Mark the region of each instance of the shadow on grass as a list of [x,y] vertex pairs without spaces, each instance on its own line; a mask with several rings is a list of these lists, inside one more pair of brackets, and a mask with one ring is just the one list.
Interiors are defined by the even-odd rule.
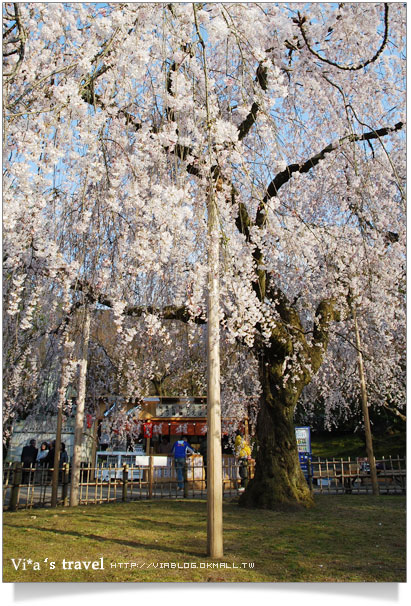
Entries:
[[[169,548],[162,544],[147,544],[130,540],[126,540],[110,537],[105,537],[94,534],[88,534],[72,531],[38,527],[32,527],[35,531],[57,534],[63,536],[97,541],[103,543],[116,544],[127,547],[149,551],[158,551],[161,549],[162,552],[173,553],[187,555],[187,548],[181,549],[177,547]],[[3,523],[3,527],[21,529],[21,526],[7,523]],[[196,553],[192,551],[192,555],[198,557],[203,557],[206,555],[204,551],[199,551]]]
[[[264,582],[301,582],[304,578],[315,582],[359,582],[364,581],[405,582],[405,501],[403,497],[372,497],[347,495],[342,497],[318,497],[317,507],[303,514],[240,509],[234,504],[224,504],[225,558],[229,561],[253,561]],[[26,513],[7,514],[4,526],[15,529],[39,531],[38,542],[51,535],[57,536],[57,541],[69,543],[75,540],[94,541],[105,548],[120,546],[134,550],[142,557],[156,557],[160,553],[170,558],[190,555],[200,559],[207,556],[201,549],[206,533],[206,514],[204,503],[184,501],[179,503],[171,502],[115,505],[87,511],[83,509],[60,511],[62,515],[50,515],[50,511],[33,517],[38,519],[33,524]]]

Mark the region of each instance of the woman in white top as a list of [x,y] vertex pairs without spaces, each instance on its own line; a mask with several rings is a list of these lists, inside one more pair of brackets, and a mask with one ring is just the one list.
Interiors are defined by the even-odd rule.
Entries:
[[49,446],[47,442],[42,442],[40,449],[38,452],[36,460],[37,465],[43,465],[43,461],[48,454],[49,452]]

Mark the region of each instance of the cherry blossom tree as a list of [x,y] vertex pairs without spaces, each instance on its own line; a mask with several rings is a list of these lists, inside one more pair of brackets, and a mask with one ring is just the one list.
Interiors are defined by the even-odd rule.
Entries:
[[220,235],[220,328],[231,342],[249,349],[257,369],[261,392],[257,431],[258,445],[256,473],[241,500],[244,505],[271,508],[288,503],[310,505],[312,498],[299,467],[293,424],[296,402],[322,396],[330,413],[359,391],[350,303],[356,303],[372,405],[382,405],[393,398],[401,409],[403,401],[405,221],[404,206],[405,6],[399,3],[313,4],[154,4],[4,4],[4,146],[7,153],[4,180],[5,288],[8,364],[7,401],[11,411],[22,405],[23,391],[36,385],[29,382],[41,320],[48,334],[84,305],[112,308],[119,339],[131,342],[135,335],[126,320],[141,317],[157,331],[167,331],[167,319],[197,325],[207,322],[207,202],[212,194],[217,206]]

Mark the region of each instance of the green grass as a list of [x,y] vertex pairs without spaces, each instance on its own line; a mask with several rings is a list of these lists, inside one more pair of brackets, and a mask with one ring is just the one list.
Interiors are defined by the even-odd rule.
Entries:
[[[312,449],[313,455],[323,458],[328,458],[367,457],[365,443],[358,434],[338,434],[334,433],[324,434],[314,434],[312,436]],[[398,432],[391,435],[388,434],[373,436],[373,444],[374,454],[377,459],[383,457],[387,458],[391,456],[396,458],[397,456],[404,457],[406,450],[406,436],[405,432]]]
[[[405,496],[386,496],[380,497],[349,495],[340,496],[322,495],[316,497],[316,507],[308,511],[278,512],[240,509],[235,502],[224,504],[224,558],[212,561],[206,554],[207,502],[190,500],[150,501],[60,509],[46,509],[3,513],[3,582],[338,582],[406,582],[405,543]],[[63,558],[67,561],[96,561],[102,557],[104,570],[62,570]],[[26,558],[26,570],[13,568],[11,559]],[[55,569],[49,570],[49,561],[55,562]],[[129,563],[129,568],[119,567],[118,563]],[[34,562],[38,562],[41,570],[35,570]]]

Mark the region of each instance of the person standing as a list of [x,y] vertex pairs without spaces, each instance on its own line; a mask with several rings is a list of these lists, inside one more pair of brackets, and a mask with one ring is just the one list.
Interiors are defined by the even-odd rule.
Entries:
[[245,485],[245,481],[248,476],[248,472],[247,465],[248,461],[251,457],[251,449],[245,438],[244,438],[239,430],[236,432],[235,445],[235,455],[238,461],[239,465],[239,470],[241,489],[244,489]]
[[194,454],[195,450],[191,448],[190,444],[187,441],[186,436],[182,436],[181,438],[174,443],[171,452],[174,456],[174,461],[177,477],[178,486],[178,490],[182,490],[184,486],[184,470],[186,462],[186,457],[187,453]]
[[69,457],[68,459],[68,454],[65,447],[65,443],[61,442],[60,450],[59,465],[59,482],[63,481],[62,480],[62,475],[63,467],[65,463],[68,463]]
[[61,442],[60,451],[59,464],[59,468],[62,469],[63,465],[63,464],[68,462],[68,454],[65,447],[65,443]]
[[47,477],[47,473],[44,472],[45,467],[47,458],[49,451],[49,446],[47,442],[43,441],[37,455],[36,462],[37,467],[36,476],[36,481],[40,484],[44,482]]
[[45,459],[47,456],[49,452],[49,446],[47,442],[43,441],[37,455],[36,461],[38,465],[43,466],[45,465]]
[[204,485],[206,489],[207,487],[207,438],[208,437],[204,436],[199,449],[200,453],[201,454],[203,459],[204,479]]
[[53,440],[50,446],[50,448],[47,455],[44,460],[44,465],[52,469],[54,466],[54,462],[55,446],[56,442],[57,441]]
[[[22,450],[21,457],[21,461],[23,464],[23,469],[26,470],[31,467],[35,467],[38,450],[36,447],[36,441],[37,440],[33,439],[29,441],[29,445],[24,446]],[[31,475],[29,471],[23,471],[23,483],[28,483],[30,479]]]

